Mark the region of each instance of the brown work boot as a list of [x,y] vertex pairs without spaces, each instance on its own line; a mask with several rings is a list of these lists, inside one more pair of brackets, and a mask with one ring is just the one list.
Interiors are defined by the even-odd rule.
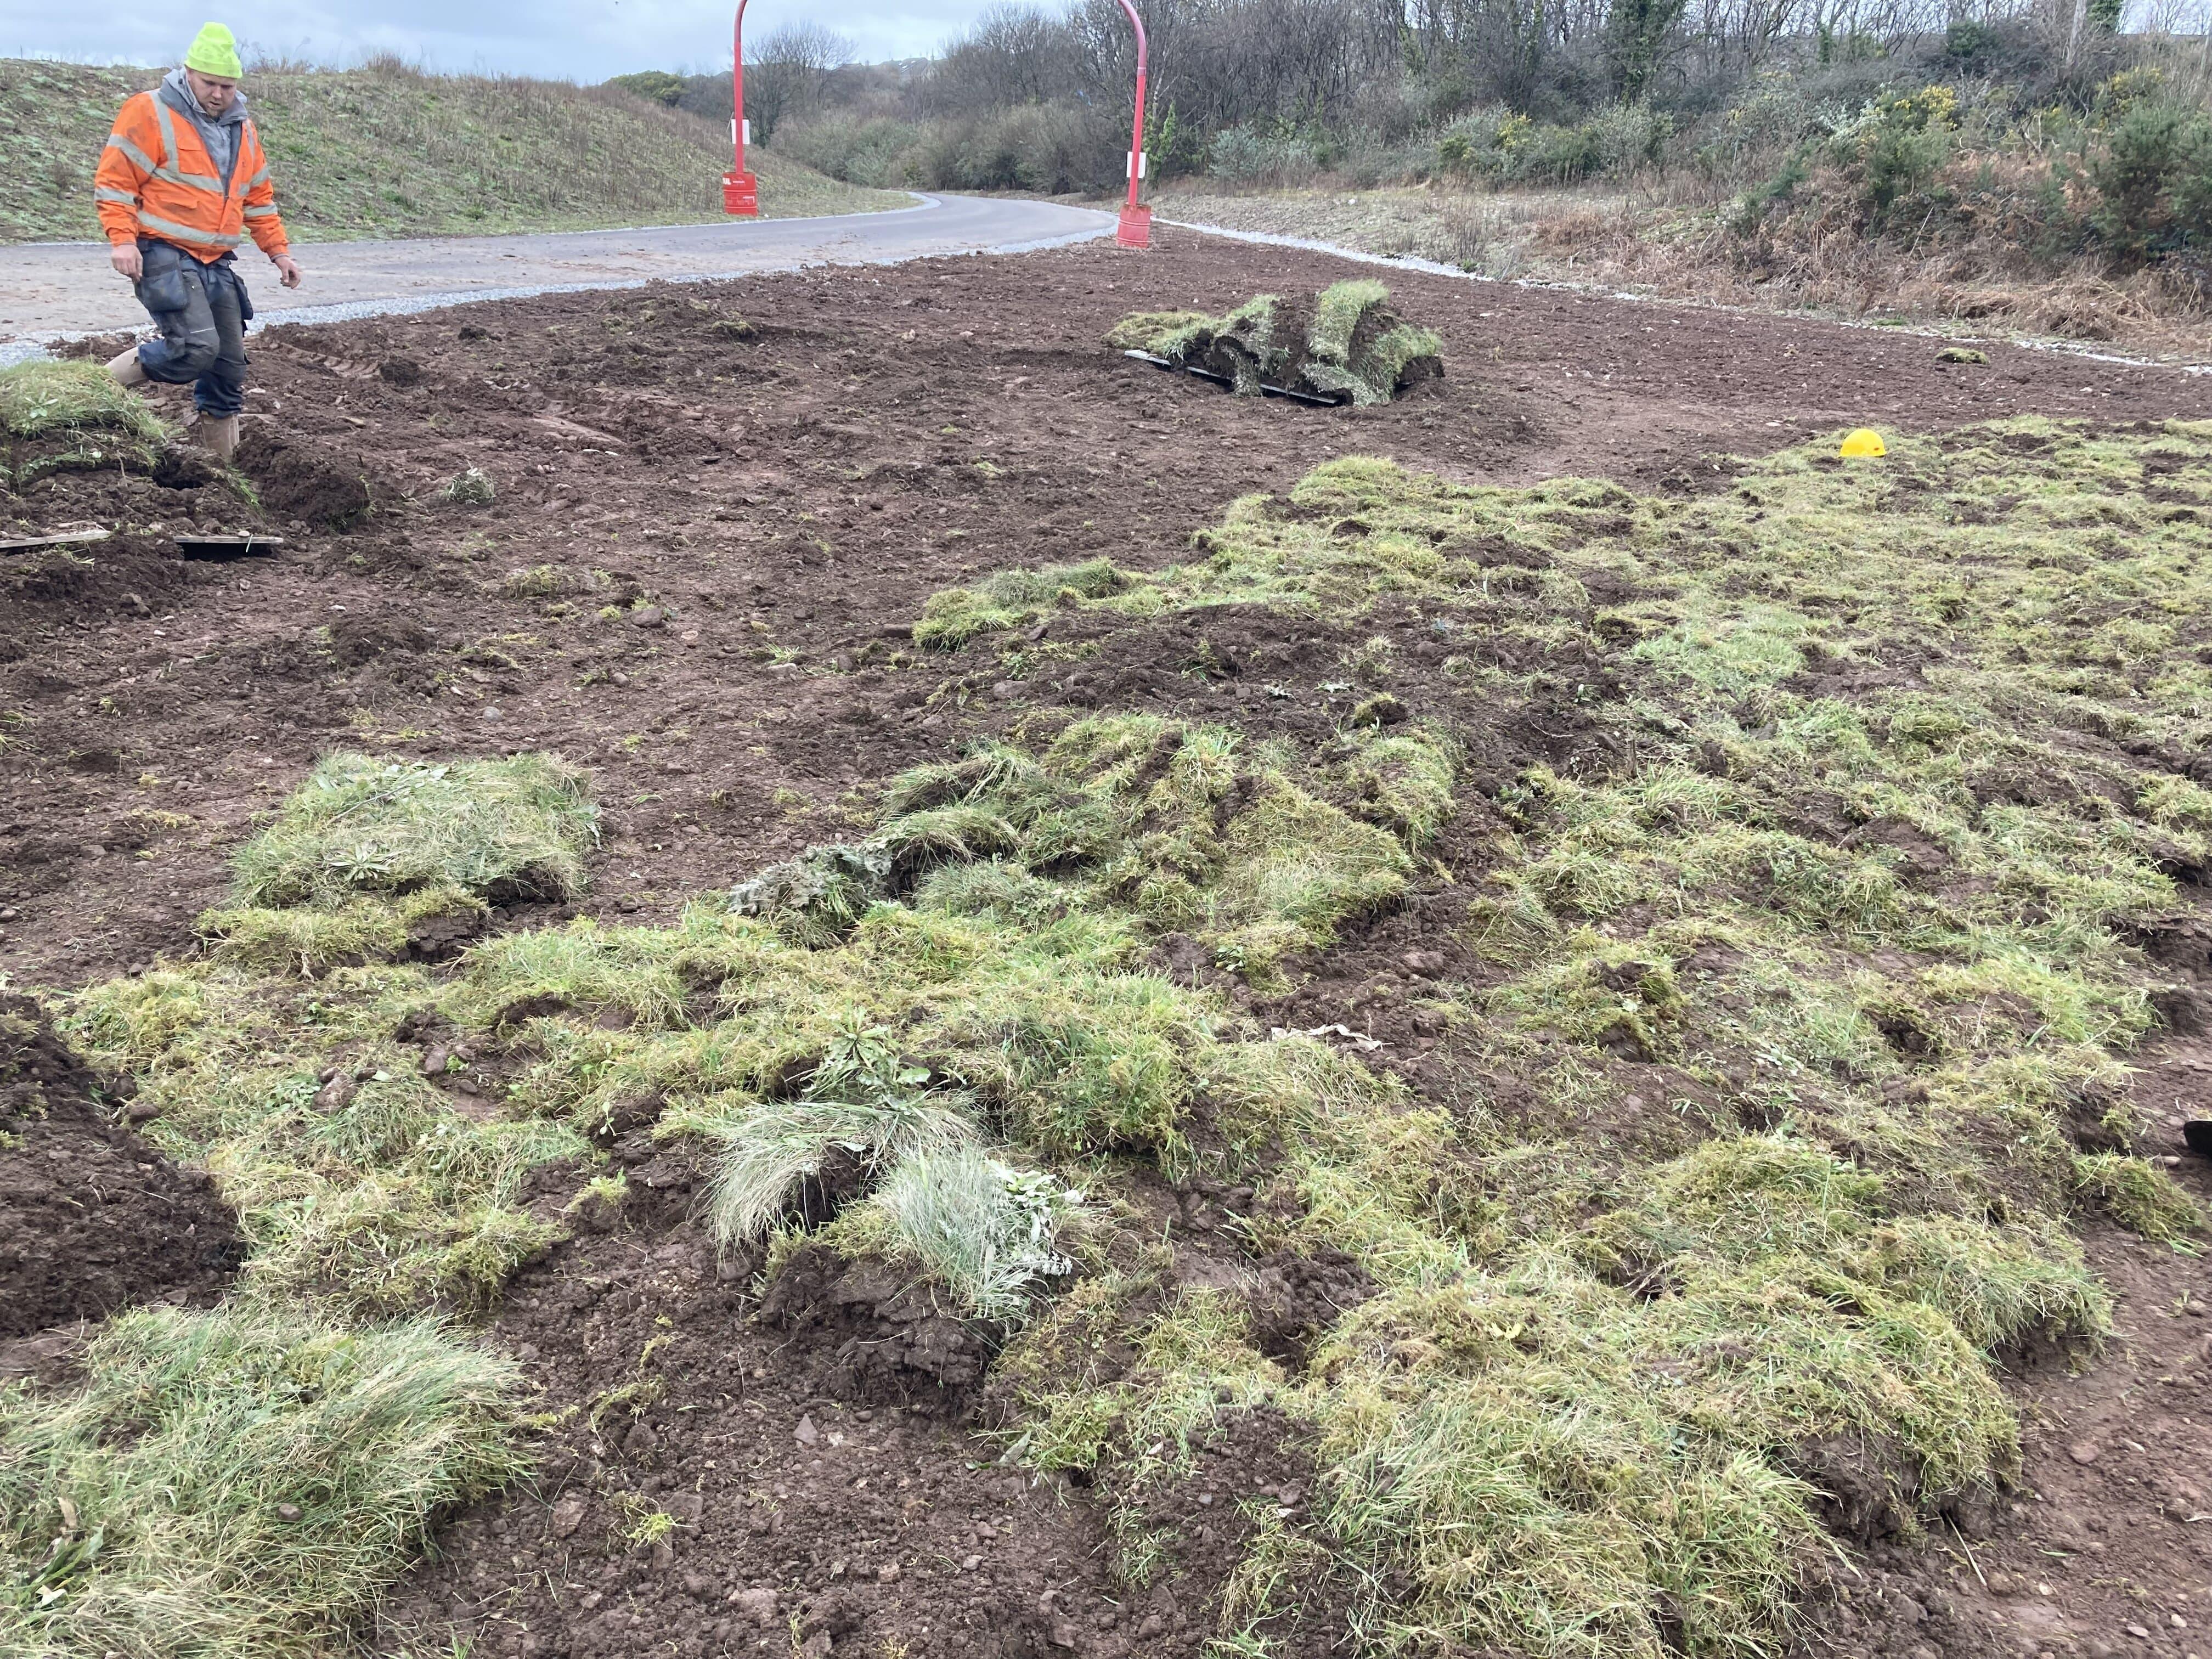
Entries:
[[139,360],[137,346],[134,345],[106,364],[109,374],[125,387],[133,387],[147,384],[148,378]]
[[192,430],[198,442],[218,460],[228,462],[236,449],[240,440],[240,420],[238,416],[216,417],[203,414]]

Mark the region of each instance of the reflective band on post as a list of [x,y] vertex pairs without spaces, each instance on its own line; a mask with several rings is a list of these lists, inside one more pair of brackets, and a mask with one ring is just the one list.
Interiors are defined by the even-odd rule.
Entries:
[[1130,155],[1126,175],[1141,180],[1146,177],[1146,155],[1143,152],[1134,152]]

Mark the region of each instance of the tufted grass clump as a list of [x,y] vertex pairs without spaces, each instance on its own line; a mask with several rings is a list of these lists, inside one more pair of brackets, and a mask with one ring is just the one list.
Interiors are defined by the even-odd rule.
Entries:
[[397,1581],[441,1512],[514,1479],[526,1466],[510,1434],[523,1391],[517,1368],[425,1319],[353,1329],[307,1315],[236,1300],[206,1313],[153,1306],[118,1315],[87,1346],[75,1388],[48,1395],[21,1382],[0,1386],[0,1645],[12,1652],[116,1654],[136,1659],[302,1659],[343,1646],[381,1592]]

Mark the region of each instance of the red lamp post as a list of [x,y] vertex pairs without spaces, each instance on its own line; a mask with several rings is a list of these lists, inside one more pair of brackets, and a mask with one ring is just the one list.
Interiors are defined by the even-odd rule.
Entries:
[[744,112],[743,92],[742,23],[747,0],[739,0],[734,21],[732,73],[733,112],[732,128],[734,159],[732,171],[723,178],[723,195],[726,215],[758,217],[757,179],[745,168],[745,150],[749,131]]
[[1139,190],[1145,176],[1144,125],[1146,80],[1147,44],[1144,24],[1131,0],[1119,0],[1134,30],[1137,46],[1137,64],[1133,134],[1127,161],[1127,194],[1117,222],[1116,242],[1122,247],[1140,250],[1149,247],[1151,209],[1139,204]]

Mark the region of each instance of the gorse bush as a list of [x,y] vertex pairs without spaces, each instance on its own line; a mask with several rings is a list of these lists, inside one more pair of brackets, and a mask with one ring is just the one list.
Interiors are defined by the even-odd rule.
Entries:
[[1900,197],[1915,195],[1931,181],[1948,157],[1956,122],[1957,100],[1948,88],[1929,87],[1911,94],[1887,94],[1872,104],[1858,124],[1835,141],[1838,155],[1856,165],[1863,176],[1868,203],[1877,222],[1886,216]]
[[1829,133],[1805,137],[1773,175],[1748,191],[1741,202],[1736,227],[1766,254],[1841,229],[1839,207],[1854,229],[1909,231],[1916,246],[1983,251],[1992,262],[2044,265],[2087,254],[2125,266],[2212,245],[2212,114],[2195,101],[2173,97],[2156,73],[2115,76],[2085,112],[1967,108],[1949,86],[1887,88]]
[[2108,131],[2106,147],[2092,161],[2088,174],[2098,198],[2090,222],[2102,242],[2125,256],[2140,258],[2160,248],[2174,246],[2212,246],[2212,114],[2163,101],[2132,103]]

